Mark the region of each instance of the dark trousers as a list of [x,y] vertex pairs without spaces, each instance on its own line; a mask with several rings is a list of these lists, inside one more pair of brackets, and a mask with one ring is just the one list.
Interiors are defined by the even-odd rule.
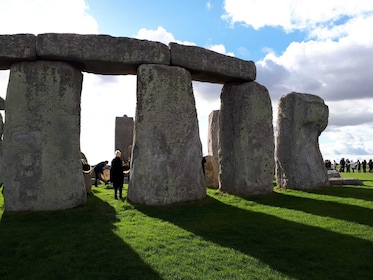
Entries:
[[119,190],[119,198],[122,199],[122,193],[123,187],[123,183],[119,182],[113,182],[114,192],[115,199],[118,199],[117,194]]

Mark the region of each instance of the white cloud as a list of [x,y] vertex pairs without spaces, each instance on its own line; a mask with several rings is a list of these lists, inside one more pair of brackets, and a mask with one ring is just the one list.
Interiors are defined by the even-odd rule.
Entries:
[[157,41],[163,43],[167,45],[171,42],[174,42],[185,45],[194,45],[196,44],[191,42],[185,41],[180,41],[175,39],[174,36],[165,29],[163,27],[159,26],[156,30],[151,30],[144,28],[140,29],[138,33],[135,37],[135,38],[140,39],[144,39],[153,41]]
[[225,0],[224,8],[226,12],[222,18],[229,21],[232,26],[237,23],[253,27],[255,29],[259,29],[267,26],[280,27],[289,32],[295,30],[310,30],[322,26],[327,26],[332,27],[347,18],[361,16],[369,14],[373,11],[373,2],[365,0],[330,0],[326,1],[322,0],[284,0],[280,1],[274,0]]
[[6,34],[29,33],[33,34],[48,33],[67,33],[96,34],[98,31],[98,25],[95,19],[87,13],[89,8],[86,4],[84,0],[40,0],[36,1],[14,0],[1,0],[0,19],[0,34]]

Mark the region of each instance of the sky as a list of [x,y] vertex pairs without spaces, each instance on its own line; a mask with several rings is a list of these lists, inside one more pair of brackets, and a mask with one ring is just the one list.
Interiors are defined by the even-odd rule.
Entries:
[[[368,0],[179,0],[28,0],[0,0],[0,34],[28,33],[32,34],[53,33],[103,34],[119,37],[128,37],[162,42],[167,45],[171,42],[197,46],[242,59],[254,61],[257,69],[257,81],[268,89],[272,103],[274,128],[276,126],[278,101],[282,95],[292,92],[309,93],[321,97],[329,108],[328,126],[319,137],[320,149],[324,159],[339,161],[342,157],[352,160],[373,159],[373,33],[370,29],[373,25],[373,1]],[[81,109],[81,149],[91,165],[114,158],[114,140],[115,118],[125,115],[135,118],[136,96],[136,76],[109,76],[84,73]],[[193,83],[203,154],[207,154],[208,116],[212,111],[220,109],[220,93],[223,85],[197,82]],[[9,71],[0,71],[0,96],[6,99]]]

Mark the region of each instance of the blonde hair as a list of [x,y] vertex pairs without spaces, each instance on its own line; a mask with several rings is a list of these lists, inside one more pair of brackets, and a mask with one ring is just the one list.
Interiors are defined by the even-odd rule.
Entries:
[[120,157],[121,155],[121,151],[120,150],[116,150],[115,152],[115,156]]

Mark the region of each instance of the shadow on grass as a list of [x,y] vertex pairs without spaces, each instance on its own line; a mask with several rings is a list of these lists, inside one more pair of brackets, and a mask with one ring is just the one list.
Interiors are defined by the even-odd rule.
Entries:
[[89,195],[88,206],[70,210],[52,212],[26,213],[4,213],[0,222],[0,279],[95,279],[162,279],[159,275],[146,264],[141,259],[128,245],[113,232],[114,224],[117,220],[114,208],[93,195]]
[[189,203],[181,205],[162,207],[155,207],[136,205],[137,209],[150,216],[170,222],[205,239],[225,247],[229,247],[256,258],[278,271],[288,276],[298,279],[348,279],[352,276],[357,279],[369,279],[373,274],[373,267],[371,263],[373,256],[373,243],[365,240],[286,220],[266,214],[241,209],[225,204],[214,198],[209,197],[198,203]]
[[[302,191],[310,193],[326,195],[335,196],[345,198],[351,198],[364,200],[369,201],[373,201],[373,188],[368,187],[354,186],[348,186],[350,185],[342,186],[338,186],[334,185],[336,186],[332,186],[316,190],[302,190]],[[365,185],[365,180],[364,183]]]
[[373,209],[370,209],[353,205],[344,204],[336,202],[293,196],[275,192],[266,196],[253,196],[249,198],[242,198],[265,205],[301,211],[311,214],[320,216],[333,218],[347,221],[366,225],[373,226]]

